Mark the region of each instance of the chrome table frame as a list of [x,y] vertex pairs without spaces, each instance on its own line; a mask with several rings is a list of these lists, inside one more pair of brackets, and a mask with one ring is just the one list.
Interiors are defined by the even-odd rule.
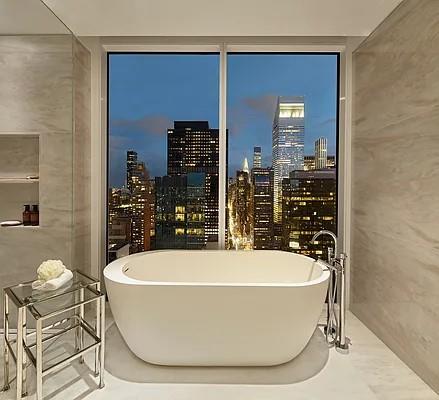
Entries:
[[[47,292],[47,296],[35,301],[23,301],[14,292],[14,288],[31,284],[30,282],[3,289],[3,333],[4,355],[4,384],[3,391],[10,390],[9,364],[11,356],[16,365],[16,399],[18,400],[27,395],[27,359],[29,359],[36,369],[36,400],[43,400],[43,377],[48,374],[78,358],[82,363],[84,354],[95,349],[95,362],[94,368],[95,376],[99,377],[99,389],[104,387],[105,311],[105,295],[100,292],[100,282],[75,269],[74,273],[85,279],[88,283],[80,284],[71,290],[50,296],[50,292]],[[75,353],[44,369],[43,364],[43,344],[48,340],[53,339],[71,330],[75,330]],[[64,307],[42,315],[35,306],[66,294],[74,294],[74,302]],[[10,314],[9,307],[11,302],[17,309],[17,332],[15,341],[10,339]],[[96,322],[95,328],[85,320],[84,311],[84,306],[95,302]],[[74,311],[73,317],[64,318],[44,327],[44,322],[68,311]],[[36,320],[36,329],[30,334],[27,330],[27,312]],[[70,326],[49,334],[43,338],[43,334],[47,331],[56,328],[70,321]],[[84,331],[94,340],[92,344],[84,348]],[[28,339],[34,336],[36,340],[33,345],[28,344]],[[91,298],[84,299],[85,290],[90,294]],[[36,351],[35,357],[31,350],[34,346]],[[15,353],[13,346],[15,342]]]

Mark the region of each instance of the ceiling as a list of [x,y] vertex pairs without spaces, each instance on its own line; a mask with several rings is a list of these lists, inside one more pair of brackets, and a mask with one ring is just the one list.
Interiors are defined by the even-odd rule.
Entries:
[[77,36],[364,36],[369,35],[384,18],[402,1],[400,0],[227,0],[42,0]]
[[69,34],[68,30],[52,12],[39,0],[0,0],[0,35],[7,34],[11,35],[22,34]]

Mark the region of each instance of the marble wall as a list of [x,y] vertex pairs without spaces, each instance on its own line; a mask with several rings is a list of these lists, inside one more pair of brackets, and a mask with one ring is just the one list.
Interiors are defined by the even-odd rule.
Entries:
[[[90,119],[89,106],[90,56],[72,35],[22,35],[18,36],[0,36],[0,139],[26,156],[26,146],[16,145],[16,141],[28,137],[39,138],[34,157],[38,157],[38,168],[39,178],[37,199],[32,199],[32,205],[38,200],[40,208],[40,227],[29,227],[0,228],[0,288],[35,278],[38,265],[46,259],[60,259],[69,267],[90,272],[90,248],[88,215],[84,209],[89,207],[90,186],[88,177],[90,153]],[[10,215],[1,215],[3,219],[21,217],[22,206],[30,201],[23,187],[33,184],[10,184],[0,183],[0,209],[5,204],[11,205],[11,201],[16,203],[16,210]],[[21,172],[22,163],[8,151],[9,157],[0,157],[0,175]]]
[[[63,260],[67,266],[71,264],[72,206],[72,115],[73,110],[72,93],[72,39],[70,35],[56,35],[52,36],[0,36],[0,134],[3,140],[14,137],[20,138],[29,135],[36,135],[39,139],[39,147],[37,155],[39,159],[39,185],[40,227],[0,228],[0,283],[3,287],[34,278],[36,266],[47,258],[58,258]],[[18,191],[16,198],[27,184],[1,184],[0,189],[4,196],[12,197]],[[18,161],[4,158],[0,160],[0,173],[7,168],[11,173]],[[16,204],[18,217],[23,206]],[[26,196],[21,203],[26,204],[29,200]]]
[[370,328],[405,362],[422,378],[439,392],[439,278],[439,33],[439,0],[405,0],[354,53],[354,70],[353,175],[353,198],[351,264],[351,310]]
[[80,269],[89,274],[91,273],[91,165],[91,53],[76,39],[73,40],[73,70],[74,114],[74,134],[73,143],[74,147],[73,158],[73,173],[74,187],[73,194],[74,198],[73,227],[73,263],[77,269]]

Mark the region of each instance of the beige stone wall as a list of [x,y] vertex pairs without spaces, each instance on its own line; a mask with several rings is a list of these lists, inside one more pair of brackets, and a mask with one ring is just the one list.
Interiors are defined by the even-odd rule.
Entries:
[[17,173],[25,176],[35,166],[40,178],[39,184],[10,184],[0,183],[0,215],[2,220],[17,218],[21,219],[21,207],[25,204],[40,202],[40,227],[0,228],[0,288],[35,278],[38,265],[46,259],[61,259],[69,267],[90,271],[90,186],[89,182],[90,160],[90,54],[72,35],[23,36],[0,36],[0,139],[3,149],[0,153],[0,175]]
[[91,54],[77,39],[73,39],[73,77],[74,109],[74,159],[73,172],[74,188],[73,193],[74,197],[73,230],[73,258],[72,262],[75,267],[89,274],[91,270],[91,178],[91,102]]
[[354,53],[353,201],[351,263],[351,310],[405,362],[438,392],[439,389],[439,222],[439,0],[405,0]]
[[[50,36],[0,36],[0,134],[4,140],[11,138],[20,141],[28,135],[36,135],[39,139],[39,183],[40,227],[36,228],[19,227],[15,228],[0,228],[0,282],[2,287],[33,279],[39,263],[48,258],[58,258],[63,260],[66,265],[71,266],[72,239],[72,114],[73,110],[72,93],[72,35],[52,35]],[[16,192],[22,193],[28,184],[7,185],[0,184],[1,195],[11,197]],[[7,166],[12,172],[14,163],[19,164],[20,154],[16,153],[14,160],[5,158],[0,159],[0,174]],[[22,203],[27,204],[30,199],[23,193]],[[15,217],[21,217],[21,209]]]

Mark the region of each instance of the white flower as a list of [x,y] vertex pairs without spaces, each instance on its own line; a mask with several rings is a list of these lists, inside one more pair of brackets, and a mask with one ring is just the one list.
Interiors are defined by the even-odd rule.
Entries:
[[64,271],[66,267],[64,265],[61,260],[48,260],[41,263],[37,270],[38,279],[45,281],[59,277]]

